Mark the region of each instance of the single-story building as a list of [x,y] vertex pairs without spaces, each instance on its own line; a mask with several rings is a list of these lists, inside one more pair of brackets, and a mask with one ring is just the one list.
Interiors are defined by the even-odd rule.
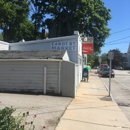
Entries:
[[75,94],[78,87],[78,64],[76,64],[70,61],[67,51],[63,50],[62,51],[48,50],[41,51],[43,50],[39,51],[0,51],[0,92],[34,92],[46,94],[56,94],[60,95],[65,96],[75,97]]
[[76,63],[74,64],[78,64],[79,71],[77,72],[79,73],[78,78],[78,82],[79,84],[82,78],[82,69],[83,65],[82,50],[82,40],[80,36],[78,31],[74,31],[74,35],[61,37],[51,38],[39,40],[27,41],[24,42],[10,43],[9,48],[9,50],[16,50],[25,51],[29,51],[36,50],[34,51],[43,50],[56,50],[58,51],[63,50],[67,50],[70,60],[70,61]]

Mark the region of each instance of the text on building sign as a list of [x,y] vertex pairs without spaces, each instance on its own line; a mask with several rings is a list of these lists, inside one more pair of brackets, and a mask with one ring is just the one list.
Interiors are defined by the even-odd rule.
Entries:
[[71,41],[73,42],[70,41],[68,42],[55,42],[51,43],[51,50],[65,50],[72,51],[76,51],[76,42]]

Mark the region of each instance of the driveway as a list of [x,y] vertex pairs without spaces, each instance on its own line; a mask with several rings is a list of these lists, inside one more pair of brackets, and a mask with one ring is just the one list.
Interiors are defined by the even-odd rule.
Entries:
[[66,108],[69,104],[71,102],[72,98],[67,97],[63,97],[42,95],[35,95],[19,94],[1,93],[0,94],[0,109],[2,109],[6,107],[11,107],[11,106],[16,109],[15,113],[13,114],[17,116],[18,114],[22,115],[22,113],[29,111],[29,116],[28,116],[26,121],[29,122],[33,120],[33,116],[36,115],[35,122],[34,120],[35,130],[41,130],[41,127],[44,126],[46,127],[46,130],[55,130],[55,126],[56,127],[60,117],[61,117],[64,112]]

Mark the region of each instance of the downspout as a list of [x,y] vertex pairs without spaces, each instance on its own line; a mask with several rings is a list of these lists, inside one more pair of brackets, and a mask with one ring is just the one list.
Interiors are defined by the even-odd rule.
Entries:
[[44,94],[46,94],[46,67],[44,67]]
[[59,90],[58,88],[59,95],[61,92],[60,93],[61,90],[60,86],[61,74],[61,60],[59,63]]

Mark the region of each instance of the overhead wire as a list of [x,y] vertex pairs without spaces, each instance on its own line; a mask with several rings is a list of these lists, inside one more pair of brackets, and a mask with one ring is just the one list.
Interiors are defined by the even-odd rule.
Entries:
[[111,35],[114,34],[126,31],[130,30],[130,28],[129,28],[119,31],[111,33]]
[[111,43],[117,41],[118,41],[129,38],[130,36],[129,36],[119,39],[108,42],[106,42],[106,44]]
[[[114,42],[126,39],[130,37],[130,36],[126,36],[128,37],[124,37],[120,39],[115,40],[108,42],[105,43],[105,45],[112,45],[117,44],[128,43],[130,41],[127,42],[115,43]],[[111,33],[111,35],[119,33],[130,30],[130,28],[129,28],[115,32]]]

